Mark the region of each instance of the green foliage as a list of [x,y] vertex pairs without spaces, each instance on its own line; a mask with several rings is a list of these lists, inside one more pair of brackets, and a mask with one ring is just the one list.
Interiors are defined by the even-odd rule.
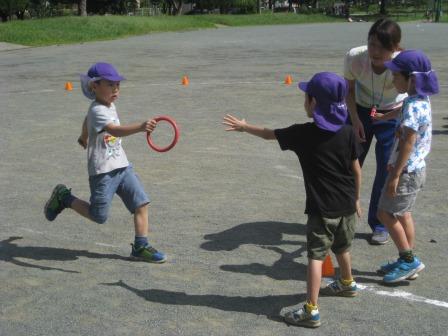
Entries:
[[22,11],[26,9],[30,3],[30,0],[0,0],[0,11],[3,11],[11,14],[16,12],[17,11]]
[[122,38],[129,36],[147,34],[155,32],[180,31],[208,28],[213,28],[217,25],[238,26],[285,24],[319,22],[334,22],[340,20],[320,15],[274,14],[264,14],[262,15],[214,15],[180,16],[175,17],[171,16],[140,17],[124,16],[98,16],[53,18],[36,20],[16,21],[0,24],[0,41],[5,42],[34,46],[75,43]]

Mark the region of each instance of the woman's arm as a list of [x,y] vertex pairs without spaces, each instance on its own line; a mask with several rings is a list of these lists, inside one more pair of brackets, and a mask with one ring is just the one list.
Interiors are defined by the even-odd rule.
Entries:
[[362,142],[366,142],[364,129],[363,125],[358,116],[356,101],[355,88],[355,80],[347,80],[349,85],[348,96],[347,94],[346,100],[352,124],[358,141]]

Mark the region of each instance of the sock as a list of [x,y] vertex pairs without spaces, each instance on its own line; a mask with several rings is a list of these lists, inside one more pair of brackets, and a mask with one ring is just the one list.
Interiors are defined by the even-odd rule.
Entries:
[[136,248],[143,246],[149,245],[148,238],[145,236],[135,236],[134,244]]
[[354,281],[353,278],[347,280],[347,279],[340,278],[341,283],[345,286],[350,286],[353,281]]
[[313,310],[314,310],[318,309],[318,305],[314,305],[312,304],[308,301],[306,301],[305,306],[306,311],[309,313]]
[[399,252],[399,257],[406,262],[411,263],[414,261],[414,258],[412,250],[404,250],[406,251]]

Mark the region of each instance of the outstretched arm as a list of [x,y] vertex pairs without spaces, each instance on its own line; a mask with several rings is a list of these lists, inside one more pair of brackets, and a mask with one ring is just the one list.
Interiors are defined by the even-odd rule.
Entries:
[[224,119],[223,124],[229,126],[225,131],[233,131],[246,132],[250,134],[254,135],[267,140],[275,140],[276,138],[274,131],[270,129],[252,125],[248,124],[244,119],[239,119],[233,116],[228,114]]
[[112,123],[108,124],[104,129],[113,136],[118,137],[123,137],[131,135],[140,132],[147,132],[151,133],[155,128],[157,123],[153,118],[152,120],[148,120],[141,123],[137,123],[126,125],[116,125]]
[[383,114],[384,113],[379,113],[377,112],[373,117],[374,120],[381,121],[386,121],[392,119],[396,119],[399,117],[401,110],[401,105],[400,107],[393,110],[387,113]]

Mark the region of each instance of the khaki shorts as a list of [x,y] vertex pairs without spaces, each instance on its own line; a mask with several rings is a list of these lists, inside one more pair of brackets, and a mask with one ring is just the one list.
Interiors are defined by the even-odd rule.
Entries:
[[308,258],[316,260],[324,260],[330,248],[336,254],[340,254],[350,249],[355,233],[355,228],[357,220],[356,213],[351,215],[334,218],[325,218],[318,215],[309,215],[307,223],[307,246]]
[[416,200],[418,193],[424,185],[426,178],[425,168],[417,172],[404,173],[400,176],[397,188],[397,195],[392,198],[386,195],[387,179],[385,185],[382,190],[378,205],[378,209],[396,216],[403,216],[407,212],[411,212]]

